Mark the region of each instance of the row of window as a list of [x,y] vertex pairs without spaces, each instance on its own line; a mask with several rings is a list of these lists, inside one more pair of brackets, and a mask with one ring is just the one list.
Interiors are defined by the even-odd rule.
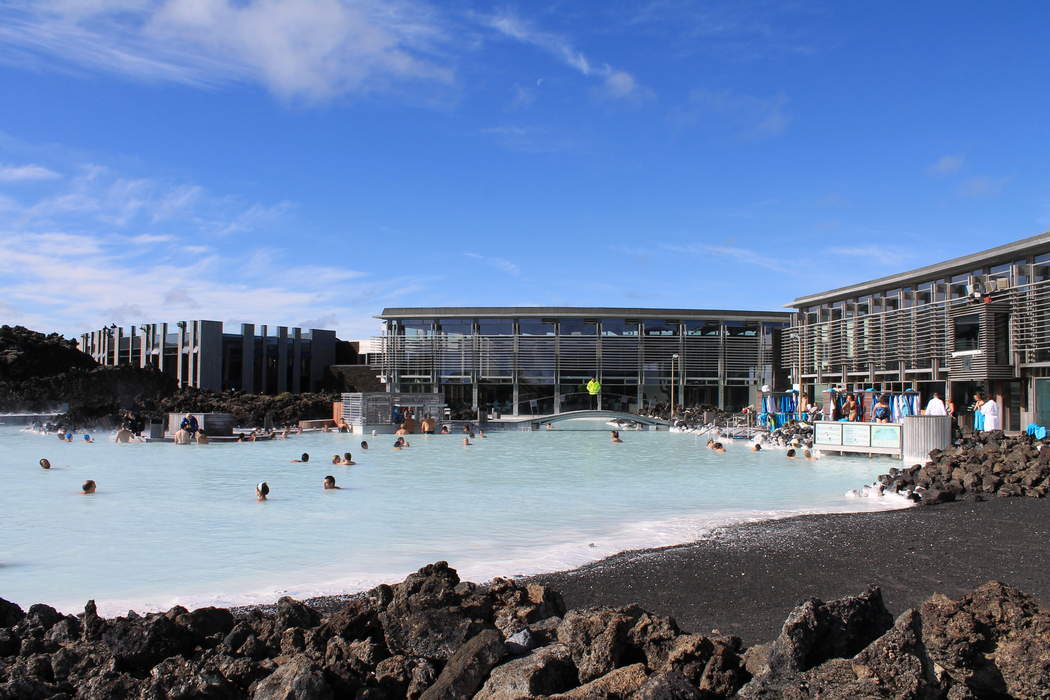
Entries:
[[719,336],[723,334],[732,337],[755,337],[762,333],[769,336],[773,329],[786,327],[787,323],[776,322],[708,321],[645,320],[615,319],[590,320],[580,319],[445,319],[431,320],[394,320],[388,327],[393,334],[408,336],[457,335],[510,336],[516,334],[526,336],[591,336],[636,337]]
[[986,292],[991,285],[1005,284],[1008,288],[1050,280],[1050,252],[1030,258],[979,269],[945,278],[923,282],[913,286],[878,291],[871,294],[827,304],[805,307],[800,314],[800,321],[809,324],[905,309],[932,303],[965,298],[975,291]]

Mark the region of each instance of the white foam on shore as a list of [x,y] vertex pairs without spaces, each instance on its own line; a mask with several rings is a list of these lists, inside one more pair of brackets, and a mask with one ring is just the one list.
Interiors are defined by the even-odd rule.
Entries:
[[[702,540],[716,530],[736,525],[785,519],[799,516],[844,513],[875,512],[907,508],[916,505],[903,497],[894,494],[880,497],[857,496],[854,503],[829,508],[743,511],[680,517],[631,523],[605,536],[585,536],[581,533],[561,533],[568,541],[541,549],[504,557],[488,557],[483,560],[462,559],[448,562],[464,581],[485,582],[497,577],[514,578],[574,569],[626,552],[688,544]],[[359,573],[311,580],[308,572],[287,573],[284,585],[263,586],[246,591],[172,595],[157,595],[146,597],[96,601],[99,613],[106,617],[122,615],[131,610],[142,612],[165,611],[178,604],[190,609],[206,606],[230,607],[273,604],[283,595],[302,600],[315,597],[350,595],[368,590],[382,583],[394,584],[416,570],[412,570]],[[75,613],[82,609],[80,602],[55,606],[66,613]],[[431,561],[420,561],[422,567]]]

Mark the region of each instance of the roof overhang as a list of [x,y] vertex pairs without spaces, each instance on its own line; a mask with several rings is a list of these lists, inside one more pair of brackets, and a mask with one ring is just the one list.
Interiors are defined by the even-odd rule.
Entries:
[[385,309],[376,318],[386,320],[426,318],[600,318],[694,319],[701,320],[715,318],[731,320],[789,321],[789,312],[775,311],[683,309],[594,307],[402,307]]

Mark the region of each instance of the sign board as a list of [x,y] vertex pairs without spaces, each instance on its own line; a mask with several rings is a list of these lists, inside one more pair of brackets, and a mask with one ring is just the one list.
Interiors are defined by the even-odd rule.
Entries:
[[842,424],[828,423],[818,423],[815,428],[815,443],[819,444],[838,445],[842,444]]
[[842,445],[866,447],[871,446],[871,433],[869,424],[859,423],[847,423],[842,426]]
[[880,447],[897,448],[901,446],[901,426],[897,425],[883,425],[877,424],[871,426],[871,447]]

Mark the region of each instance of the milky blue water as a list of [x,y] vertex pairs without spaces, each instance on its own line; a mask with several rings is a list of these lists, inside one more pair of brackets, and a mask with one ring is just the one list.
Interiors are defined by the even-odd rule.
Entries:
[[[571,568],[624,550],[692,541],[717,525],[800,513],[875,510],[903,506],[901,500],[850,498],[845,493],[898,463],[882,459],[828,457],[817,461],[789,460],[780,452],[750,453],[744,444],[730,444],[728,454],[712,454],[694,435],[625,431],[623,444],[612,444],[606,431],[497,432],[464,448],[461,436],[412,436],[410,449],[393,451],[391,436],[368,437],[371,449],[362,452],[359,436],[317,432],[269,442],[176,446],[170,443],[132,444],[64,442],[11,427],[0,428],[0,596],[24,605],[42,601],[73,612],[93,597],[105,615],[183,605],[271,602],[278,596],[350,592],[393,581],[431,561],[445,559],[470,581]],[[265,479],[273,490],[267,503],[255,501],[254,484]],[[357,466],[332,466],[332,454],[352,451]],[[80,484],[89,477],[99,484],[95,495],[80,495]],[[343,490],[323,491],[322,479],[333,474]],[[312,455],[309,464],[292,463],[303,451]],[[46,456],[54,467],[47,472],[37,465]]]

